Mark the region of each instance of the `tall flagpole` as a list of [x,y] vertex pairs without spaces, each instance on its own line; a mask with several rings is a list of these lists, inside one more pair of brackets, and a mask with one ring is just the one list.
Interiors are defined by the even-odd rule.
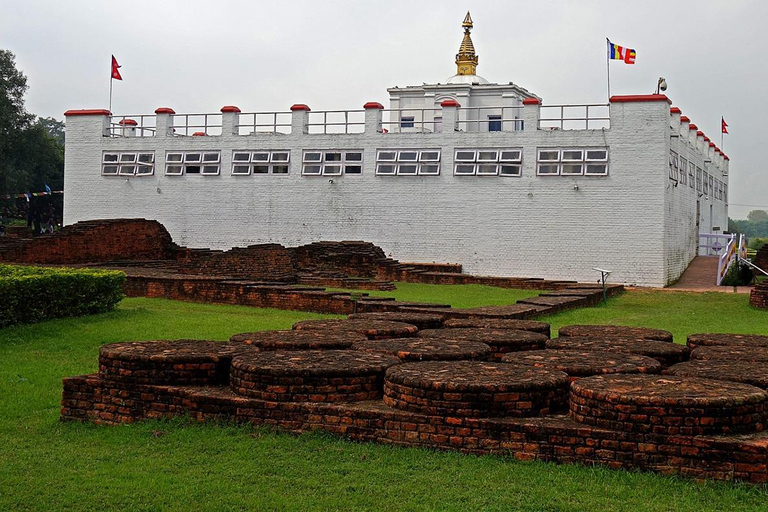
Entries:
[[109,102],[109,109],[111,115],[112,109],[112,96],[113,80],[112,73],[110,73],[110,83]]
[[608,54],[608,50],[610,43],[609,39],[606,36],[606,44],[607,42],[606,50],[606,54],[607,76],[607,80],[608,98],[608,102],[610,102],[611,93],[610,90],[610,59]]

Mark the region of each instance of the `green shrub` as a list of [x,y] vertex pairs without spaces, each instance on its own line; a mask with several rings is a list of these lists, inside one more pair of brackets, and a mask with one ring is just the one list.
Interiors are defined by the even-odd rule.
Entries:
[[752,269],[747,265],[743,265],[736,261],[729,269],[721,283],[722,286],[742,286],[749,285],[752,281],[754,277]]
[[84,269],[29,267],[0,265],[0,327],[16,324],[37,322],[48,319],[84,315],[110,311],[123,297],[121,287],[126,277],[123,272],[115,271]]

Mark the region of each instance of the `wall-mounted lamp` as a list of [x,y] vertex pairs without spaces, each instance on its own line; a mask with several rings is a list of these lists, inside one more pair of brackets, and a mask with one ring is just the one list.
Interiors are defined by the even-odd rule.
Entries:
[[575,191],[579,191],[579,189],[580,189],[578,184],[576,184],[573,186],[573,190]]
[[531,198],[533,197],[533,193],[532,192],[528,192],[527,195],[527,197]]
[[333,179],[329,179],[328,181],[331,185],[332,183],[333,185],[334,181]]
[[157,186],[156,191],[159,195],[161,192],[161,191],[160,187],[158,187]]

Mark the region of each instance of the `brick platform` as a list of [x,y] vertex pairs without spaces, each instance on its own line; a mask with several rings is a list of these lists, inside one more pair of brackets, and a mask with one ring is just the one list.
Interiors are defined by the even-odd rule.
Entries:
[[236,394],[269,401],[286,402],[337,402],[370,400],[381,397],[382,378],[387,367],[400,363],[398,359],[390,355],[380,353],[348,350],[308,350],[285,352],[257,352],[239,355],[232,360],[230,383],[232,389]]
[[491,347],[493,359],[500,360],[505,353],[522,351],[543,349],[548,338],[544,335],[536,332],[507,329],[497,330],[478,328],[454,328],[450,329],[432,329],[419,332],[418,336],[422,338],[432,338],[462,342],[467,342],[471,341],[485,343]]
[[575,381],[571,384],[570,401],[570,415],[578,422],[613,430],[672,435],[706,435],[730,433],[745,433],[761,431],[768,419],[768,392],[746,384],[691,377],[616,374],[618,375],[589,377]]
[[297,322],[293,326],[293,330],[313,330],[340,332],[355,332],[363,334],[369,339],[375,340],[377,339],[398,338],[414,336],[418,330],[416,326],[400,322],[377,320],[368,320],[340,319],[338,320],[309,320]]
[[738,334],[710,333],[692,334],[687,337],[687,346],[692,349],[699,347],[710,346],[743,346],[768,347],[768,336],[760,335]]
[[768,362],[768,347],[755,347],[747,345],[732,345],[730,346],[701,346],[693,349],[690,356],[691,360],[720,360],[729,361],[733,360],[758,361]]
[[[768,309],[768,281],[764,281],[754,287],[750,292],[750,303],[753,307],[761,309]],[[768,251],[762,251],[767,254],[768,254]],[[768,263],[768,260],[762,264]],[[768,268],[768,267],[760,267],[763,268]]]
[[659,341],[624,337],[607,338],[570,336],[551,339],[546,342],[546,348],[553,350],[573,350],[602,351],[608,353],[622,352],[650,357],[658,361],[663,369],[688,360],[690,355],[690,349],[683,345]]
[[617,326],[613,325],[570,325],[561,327],[557,332],[560,337],[574,336],[585,337],[628,337],[669,342],[673,342],[673,334],[667,331],[642,327]]
[[546,350],[538,350],[507,354],[502,358],[503,362],[514,363],[561,371],[567,374],[571,381],[585,377],[604,374],[623,373],[631,374],[638,373],[657,374],[661,372],[661,364],[654,359],[639,355],[624,353],[608,353],[604,351]]
[[530,331],[540,333],[546,335],[549,339],[551,331],[550,325],[544,322],[529,320],[501,319],[475,318],[454,318],[444,321],[444,327],[449,328],[482,328],[498,330],[506,329]]
[[487,344],[470,341],[455,341],[432,338],[401,338],[397,339],[375,340],[362,341],[354,343],[352,349],[385,353],[394,355],[403,361],[440,361],[463,360],[487,360],[491,355],[491,349]]
[[394,408],[429,415],[464,418],[468,417],[507,416],[534,416],[551,412],[563,408],[567,402],[568,376],[561,372],[502,363],[460,361],[456,362],[440,362],[406,363],[392,367],[385,372],[384,403]]
[[414,325],[419,329],[434,329],[443,327],[444,319],[442,315],[436,314],[422,313],[404,312],[397,311],[393,312],[371,313],[358,313],[347,316],[350,319],[373,320],[396,321]]
[[289,331],[264,331],[238,334],[231,336],[230,341],[234,344],[244,344],[261,351],[282,350],[340,349],[347,349],[352,347],[353,343],[366,340],[366,336],[357,332],[308,330],[301,331],[291,330]]
[[720,360],[695,360],[676,364],[664,372],[671,375],[698,377],[744,383],[768,390],[768,362],[764,361]]

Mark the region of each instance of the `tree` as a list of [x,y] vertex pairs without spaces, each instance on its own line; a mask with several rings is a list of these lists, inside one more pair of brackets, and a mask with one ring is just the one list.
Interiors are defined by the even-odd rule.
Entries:
[[754,222],[759,222],[763,221],[768,220],[768,212],[764,210],[753,210],[748,213],[747,220]]
[[12,167],[12,155],[14,148],[18,143],[21,132],[30,125],[32,118],[26,111],[24,107],[24,95],[28,87],[25,75],[16,69],[14,53],[0,49],[0,193],[8,193]]
[[45,118],[39,117],[37,123],[43,127],[50,136],[63,146],[65,143],[65,123],[52,117],[47,117]]

